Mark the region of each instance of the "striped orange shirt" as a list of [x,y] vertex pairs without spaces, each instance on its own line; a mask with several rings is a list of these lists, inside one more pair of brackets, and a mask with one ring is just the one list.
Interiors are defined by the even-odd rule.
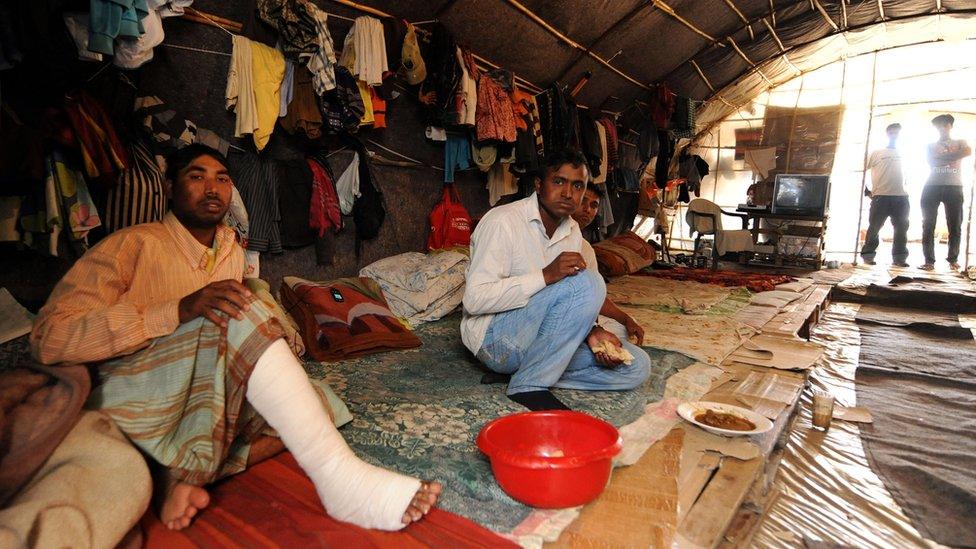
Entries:
[[220,223],[218,227],[214,249],[201,245],[170,211],[161,221],[128,227],[110,235],[90,250],[75,264],[58,284],[36,318],[30,340],[34,358],[44,364],[67,362],[78,363],[101,361],[129,354],[147,346],[152,339],[173,333],[179,325],[178,306],[179,300],[213,282],[230,279],[241,281],[245,270],[245,257],[232,229]]

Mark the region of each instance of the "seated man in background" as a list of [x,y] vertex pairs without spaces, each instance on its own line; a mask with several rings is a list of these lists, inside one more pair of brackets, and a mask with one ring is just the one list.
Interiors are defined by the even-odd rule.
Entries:
[[[550,387],[586,390],[626,390],[640,386],[650,373],[650,358],[641,348],[621,339],[595,323],[607,295],[603,279],[581,256],[583,241],[578,225],[570,216],[580,205],[589,176],[585,157],[578,151],[561,151],[547,157],[545,169],[535,181],[536,192],[524,199],[492,209],[481,220],[471,238],[471,259],[463,301],[461,332],[463,343],[490,369],[501,374],[512,374],[507,391],[509,398],[533,410],[567,408],[551,393]],[[599,349],[606,343],[628,350],[633,357],[629,365]]]
[[204,485],[241,471],[258,456],[251,443],[268,426],[274,429],[310,478],[330,516],[369,528],[396,530],[426,514],[442,489],[438,483],[426,483],[369,465],[357,458],[339,433],[303,368],[283,338],[282,326],[267,306],[256,300],[242,282],[245,266],[244,252],[223,220],[229,207],[233,185],[222,153],[202,145],[189,145],[169,157],[166,175],[171,209],[162,221],[134,226],[111,234],[85,254],[59,283],[37,317],[30,338],[34,357],[45,365],[65,362],[97,364],[97,380],[87,404],[111,416],[125,435],[164,470],[165,481],[157,484],[160,519],[171,529],[183,529],[210,501]]
[[[613,333],[620,339],[629,339],[637,345],[643,344],[644,330],[634,319],[616,306],[610,298],[606,297],[600,311],[600,317],[599,324]],[[596,218],[600,203],[604,196],[603,192],[598,186],[588,182],[580,207],[572,214],[572,218],[577,222],[581,230],[585,230]],[[590,243],[584,239],[581,253],[588,268],[597,271],[598,266],[595,252]]]

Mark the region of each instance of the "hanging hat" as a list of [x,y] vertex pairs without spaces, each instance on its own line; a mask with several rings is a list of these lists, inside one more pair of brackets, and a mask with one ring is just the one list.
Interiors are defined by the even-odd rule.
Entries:
[[414,26],[408,25],[402,48],[400,73],[404,76],[408,84],[415,85],[423,81],[427,75],[425,63],[420,53],[420,49],[418,44]]

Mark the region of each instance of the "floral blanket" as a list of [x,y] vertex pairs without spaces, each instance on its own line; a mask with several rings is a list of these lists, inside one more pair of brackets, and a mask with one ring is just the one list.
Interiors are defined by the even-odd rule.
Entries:
[[[459,315],[455,314],[418,328],[416,333],[423,341],[423,347],[368,356],[353,360],[327,364],[312,362],[306,364],[312,377],[324,378],[348,405],[355,419],[340,430],[355,451],[367,461],[425,479],[437,479],[447,486],[439,504],[443,509],[461,515],[498,532],[508,533],[533,511],[508,497],[495,482],[488,462],[475,445],[475,438],[484,424],[500,416],[526,410],[506,398],[504,384],[484,385],[479,382],[485,370],[461,344],[459,330]],[[557,396],[574,409],[590,413],[619,427],[640,417],[646,403],[661,399],[667,377],[694,361],[678,353],[649,349],[654,367],[649,380],[640,389],[623,392],[592,392],[557,390]]]

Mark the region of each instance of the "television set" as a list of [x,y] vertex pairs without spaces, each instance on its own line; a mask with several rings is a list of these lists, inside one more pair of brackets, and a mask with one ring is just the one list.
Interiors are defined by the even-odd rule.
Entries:
[[775,214],[782,214],[815,217],[823,217],[827,212],[829,193],[829,176],[825,175],[801,174],[776,174],[775,179],[771,212]]

